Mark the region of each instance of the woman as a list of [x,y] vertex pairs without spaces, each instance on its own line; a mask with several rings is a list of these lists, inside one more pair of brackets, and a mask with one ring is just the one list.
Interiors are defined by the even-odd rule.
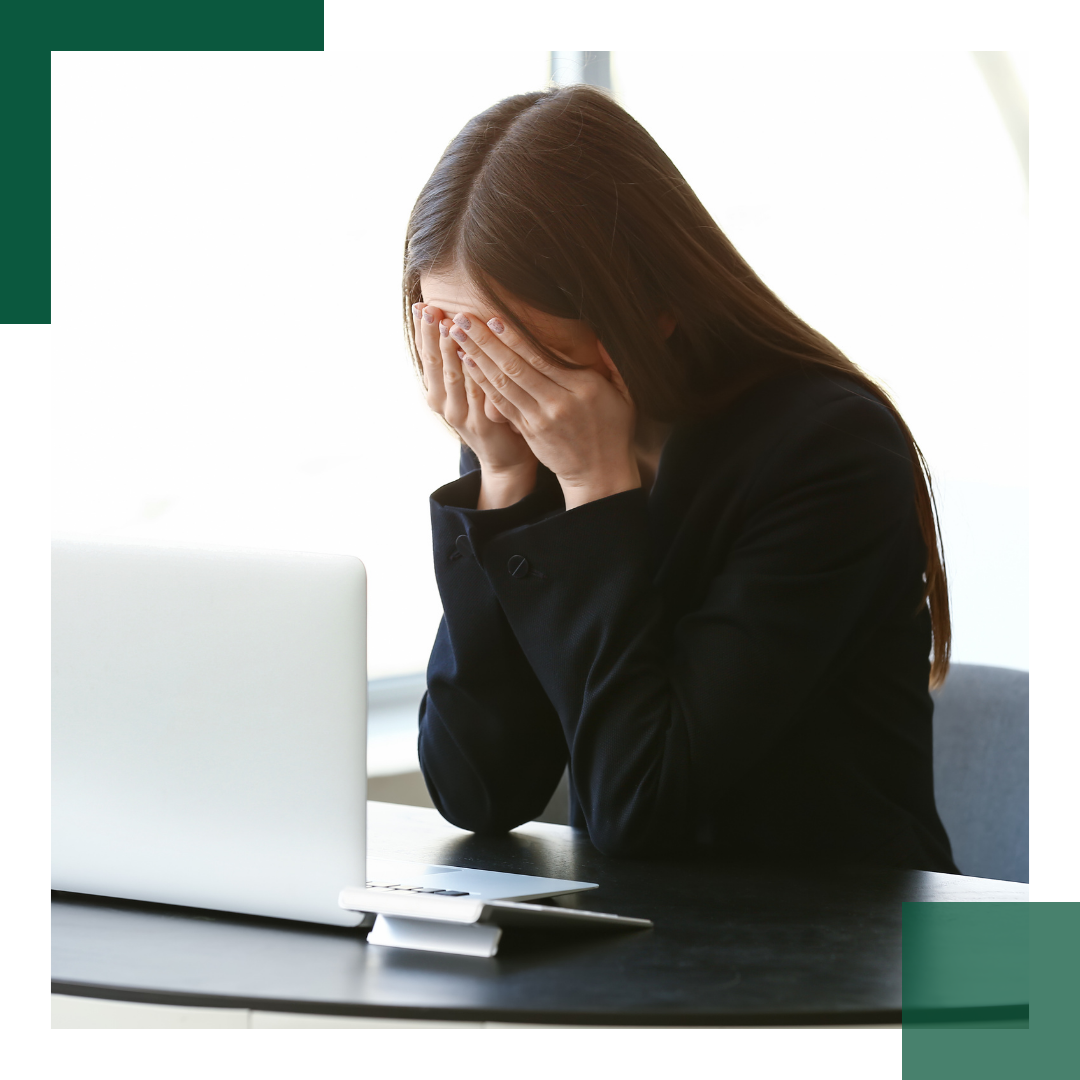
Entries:
[[578,86],[514,96],[474,118],[448,147],[416,203],[408,228],[404,278],[405,316],[429,403],[462,439],[462,476],[432,495],[435,569],[444,608],[420,716],[419,758],[434,804],[451,823],[476,832],[506,831],[542,812],[569,762],[572,822],[611,855],[865,862],[956,873],[933,799],[930,695],[948,671],[948,599],[926,467],[911,434],[884,392],[825,339],[790,312],[745,264],[652,137],[600,90]]

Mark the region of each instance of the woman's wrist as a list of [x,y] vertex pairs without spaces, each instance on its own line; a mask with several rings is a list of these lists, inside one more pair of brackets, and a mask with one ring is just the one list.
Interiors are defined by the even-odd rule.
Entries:
[[559,478],[564,497],[565,506],[567,510],[622,492],[642,487],[640,472],[635,461],[615,471],[606,472],[603,476],[577,480]]
[[476,509],[499,509],[515,504],[533,492],[536,483],[537,463],[535,459],[531,462],[509,468],[496,469],[481,464],[481,486]]

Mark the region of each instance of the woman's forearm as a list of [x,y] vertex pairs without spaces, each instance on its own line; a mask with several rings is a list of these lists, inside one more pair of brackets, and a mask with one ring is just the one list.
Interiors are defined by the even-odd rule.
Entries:
[[551,797],[565,766],[568,753],[557,715],[515,639],[475,552],[489,532],[499,533],[542,516],[559,506],[558,486],[552,476],[535,477],[524,495],[507,487],[500,493],[509,500],[507,508],[476,509],[482,476],[474,469],[434,494],[431,505],[435,574],[445,613],[427,669],[428,692],[421,709],[419,737],[420,762],[433,802],[446,819],[466,830],[485,832],[506,831],[538,815]]

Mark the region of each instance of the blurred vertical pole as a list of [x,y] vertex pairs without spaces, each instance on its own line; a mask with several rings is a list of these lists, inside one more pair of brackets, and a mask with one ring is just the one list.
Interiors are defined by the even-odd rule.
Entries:
[[557,86],[586,83],[611,92],[610,52],[576,51],[551,51],[550,56],[550,69],[551,81]]
[[1027,182],[1028,176],[1028,103],[1025,91],[1007,52],[973,52],[972,55],[993,97],[1020,161]]

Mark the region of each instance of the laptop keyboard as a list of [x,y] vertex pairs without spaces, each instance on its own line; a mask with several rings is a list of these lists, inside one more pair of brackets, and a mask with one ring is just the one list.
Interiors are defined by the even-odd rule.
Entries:
[[366,887],[373,890],[410,892],[420,894],[424,894],[457,897],[471,895],[467,892],[456,890],[404,885],[390,882],[381,882],[367,881]]

